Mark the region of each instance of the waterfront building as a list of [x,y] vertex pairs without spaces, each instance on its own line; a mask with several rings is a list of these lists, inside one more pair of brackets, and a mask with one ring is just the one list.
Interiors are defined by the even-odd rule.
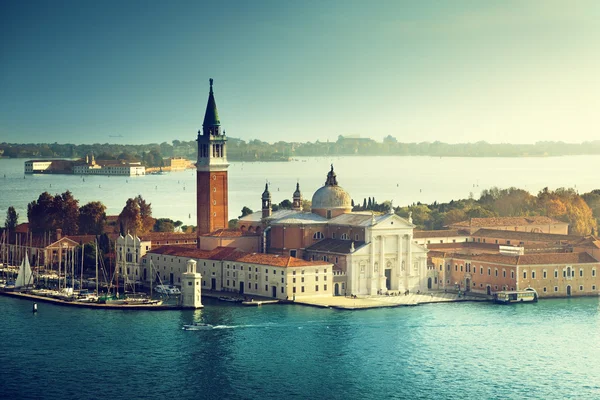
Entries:
[[468,220],[455,223],[449,225],[449,229],[466,230],[471,234],[478,230],[483,228],[487,229],[516,231],[558,234],[568,234],[568,223],[559,221],[549,217],[543,216],[529,216],[525,217],[503,217],[481,218],[472,218]]
[[27,174],[68,174],[72,173],[73,169],[73,162],[69,160],[63,160],[58,159],[54,160],[31,160],[25,161],[24,166],[24,172]]
[[210,250],[202,250],[190,247],[172,246],[164,246],[149,251],[143,258],[142,263],[143,269],[153,269],[163,282],[180,285],[188,260],[194,260],[197,264],[197,270],[202,276],[201,288],[206,290],[232,292],[241,295],[271,297],[283,300],[309,296],[331,296],[333,292],[333,263],[318,260],[314,261],[304,260],[288,256],[286,257],[273,254],[255,253],[248,253],[232,247],[220,247]]
[[[197,247],[197,239],[196,234],[192,234],[169,232],[150,232],[139,236],[130,234],[120,235],[115,239],[116,259],[116,265],[120,277],[130,282],[134,282],[141,281],[149,283],[152,278],[148,269],[142,269],[141,264],[141,260],[144,255],[153,248],[161,246],[182,246]],[[169,283],[173,283],[171,279]]]
[[[332,165],[324,185],[313,194],[311,212],[304,212],[298,208],[272,212],[270,191],[267,184],[261,196],[262,210],[244,217],[238,221],[241,230],[262,234],[264,252],[274,254],[302,258],[306,260],[320,260],[333,263],[336,275],[334,295],[374,295],[392,291],[415,291],[424,290],[427,276],[427,250],[413,241],[414,224],[392,213],[382,215],[366,212],[351,212],[351,196],[337,183],[337,177]],[[293,198],[302,198],[298,183]]]
[[24,173],[42,173],[48,170],[50,167],[53,161],[51,160],[27,160],[29,161],[25,161],[24,165],[25,169]]
[[142,176],[146,174],[145,167],[139,162],[127,162],[119,160],[102,160],[96,161],[94,156],[92,153],[91,157],[86,155],[86,159],[73,163],[72,169],[74,174],[79,175],[110,175],[133,176]]
[[209,96],[202,129],[198,131],[197,140],[198,144],[197,171],[197,234],[200,235],[209,233],[219,229],[228,229],[228,187],[227,170],[229,165],[227,161],[226,146],[227,139],[224,131],[222,131],[213,91],[213,80],[209,79],[210,85]]
[[174,171],[183,170],[194,165],[188,159],[180,157],[172,157],[164,159],[164,163],[167,170]]
[[525,254],[521,247],[520,254],[516,255],[503,249],[498,254],[449,254],[442,251],[430,250],[431,268],[437,272],[437,277],[441,287],[464,291],[491,295],[495,292],[503,290],[522,290],[528,288],[536,289],[540,298],[547,297],[562,297],[598,295],[600,263],[586,252],[568,253]]

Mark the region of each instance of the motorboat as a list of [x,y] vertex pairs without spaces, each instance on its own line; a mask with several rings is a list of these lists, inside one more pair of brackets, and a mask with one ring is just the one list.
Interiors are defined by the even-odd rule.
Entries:
[[538,302],[538,295],[536,290],[532,288],[528,288],[524,290],[510,291],[502,291],[495,293],[494,298],[494,302],[500,304],[507,304],[525,302]]
[[184,325],[182,329],[185,330],[205,330],[212,329],[213,327],[213,325],[205,323],[201,323],[195,322],[196,323]]
[[179,288],[173,285],[159,285],[154,288],[157,293],[169,295],[181,295],[181,292]]

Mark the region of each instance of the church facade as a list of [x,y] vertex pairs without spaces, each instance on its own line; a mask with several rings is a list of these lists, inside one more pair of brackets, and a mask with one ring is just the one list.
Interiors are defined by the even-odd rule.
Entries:
[[413,241],[414,224],[392,213],[380,215],[368,212],[352,212],[351,197],[339,184],[332,165],[324,185],[313,194],[310,212],[301,211],[302,196],[298,184],[293,196],[292,210],[271,211],[271,196],[267,186],[261,197],[262,210],[239,219],[239,226],[243,231],[262,232],[264,252],[302,258],[306,260],[320,260],[330,262],[334,265],[334,295],[374,295],[386,293],[425,290],[427,279],[427,250]]

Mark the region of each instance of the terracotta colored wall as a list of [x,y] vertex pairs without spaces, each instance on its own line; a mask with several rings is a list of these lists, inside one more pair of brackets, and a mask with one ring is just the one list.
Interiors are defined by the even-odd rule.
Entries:
[[212,172],[205,172],[197,171],[197,225],[199,234],[208,233],[218,229],[226,229],[228,226],[228,180],[226,171]]

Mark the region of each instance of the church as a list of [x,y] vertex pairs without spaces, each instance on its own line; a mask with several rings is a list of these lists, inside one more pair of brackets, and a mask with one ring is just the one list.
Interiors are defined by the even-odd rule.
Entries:
[[[333,295],[374,295],[387,293],[425,290],[427,279],[427,250],[413,241],[414,224],[390,212],[382,215],[369,212],[352,212],[351,197],[338,183],[333,164],[326,177],[325,184],[313,193],[310,212],[302,210],[302,196],[299,183],[293,194],[292,209],[272,212],[271,195],[267,184],[261,198],[262,210],[239,219],[240,235],[255,239],[257,250],[263,253],[307,261],[324,262],[333,264]],[[197,220],[198,248],[208,250],[206,244],[218,231],[221,236],[228,226],[228,167],[226,146],[227,138],[221,127],[213,91],[213,82],[211,78],[209,96],[202,130],[198,132],[197,187]]]

